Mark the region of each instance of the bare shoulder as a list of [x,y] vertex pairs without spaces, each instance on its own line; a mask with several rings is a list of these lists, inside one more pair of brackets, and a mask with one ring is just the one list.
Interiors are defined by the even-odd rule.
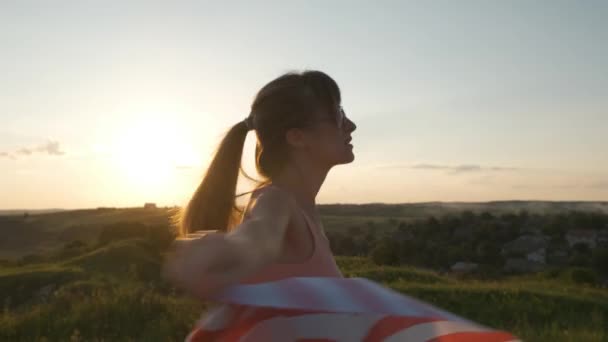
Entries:
[[288,228],[295,199],[290,194],[283,190],[275,187],[260,189],[252,199],[253,202],[249,210],[247,219],[233,231],[229,234],[229,238],[240,243],[243,248],[255,251],[260,255],[250,256],[253,258],[260,258],[269,262],[275,260],[279,255],[281,248],[284,235]]
[[281,216],[285,215],[289,216],[295,204],[295,200],[291,194],[279,188],[272,186],[268,186],[260,190],[252,200],[249,215],[252,219],[258,219],[269,216]]

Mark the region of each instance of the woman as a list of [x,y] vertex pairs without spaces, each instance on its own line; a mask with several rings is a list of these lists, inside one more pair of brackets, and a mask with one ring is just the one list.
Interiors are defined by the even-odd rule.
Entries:
[[[187,341],[377,341],[514,341],[513,335],[491,330],[402,295],[388,292],[371,283],[343,278],[333,258],[315,206],[315,198],[332,166],[353,162],[354,158],[350,141],[356,125],[346,117],[342,108],[339,88],[333,79],[318,70],[299,73],[288,73],[270,82],[259,91],[253,103],[249,117],[232,127],[221,143],[205,177],[178,221],[183,236],[189,235],[195,238],[180,241],[166,267],[167,274],[179,285],[202,299],[218,299],[220,290],[235,284],[260,284],[255,286],[241,286],[237,292],[224,291],[226,304],[214,308],[187,337]],[[245,211],[241,213],[235,208],[235,191],[245,136],[251,128],[257,133],[256,167],[264,179],[253,192]],[[269,296],[279,298],[283,307],[269,306]],[[199,229],[215,229],[219,231],[206,234]]]
[[[179,241],[165,269],[168,276],[181,287],[200,298],[208,298],[227,286],[239,283],[248,284],[272,281],[292,277],[314,276],[319,277],[342,277],[331,253],[329,243],[323,231],[316,205],[316,196],[332,166],[353,162],[354,158],[351,134],[357,126],[346,117],[342,107],[339,87],[331,77],[319,71],[306,71],[299,73],[287,73],[266,84],[258,93],[253,102],[249,116],[232,127],[221,142],[204,178],[183,212],[177,218],[181,236],[193,237]],[[256,167],[263,180],[253,192],[249,203],[241,214],[235,206],[235,194],[244,142],[249,129],[257,134]],[[218,230],[210,233],[199,230]]]

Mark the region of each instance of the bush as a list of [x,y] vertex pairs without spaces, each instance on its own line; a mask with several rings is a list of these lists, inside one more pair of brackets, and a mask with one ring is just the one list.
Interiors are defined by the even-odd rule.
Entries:
[[590,266],[591,262],[591,258],[590,256],[585,254],[576,253],[571,256],[569,260],[569,264],[572,266],[586,267]]
[[396,265],[399,261],[399,257],[397,247],[392,243],[388,241],[381,241],[372,249],[371,253],[371,258],[376,264],[381,265]]
[[120,222],[104,226],[98,238],[99,245],[103,245],[113,241],[129,239],[134,238],[143,238],[146,234],[147,227],[145,224],[138,222]]
[[592,259],[593,264],[596,270],[601,273],[605,275],[608,275],[608,248],[599,248],[594,251]]
[[598,283],[599,278],[597,274],[594,270],[586,268],[573,268],[570,274],[571,278],[575,283],[580,284],[594,284]]
[[106,226],[102,229],[98,239],[98,246],[105,245],[115,241],[133,239],[137,238],[147,240],[156,250],[161,251],[165,250],[175,238],[176,236],[175,232],[167,225],[155,225],[149,226],[139,222],[118,222],[120,223],[111,224]]
[[24,256],[19,260],[19,264],[26,264],[37,263],[41,263],[46,261],[46,259],[44,256],[37,254],[29,254]]

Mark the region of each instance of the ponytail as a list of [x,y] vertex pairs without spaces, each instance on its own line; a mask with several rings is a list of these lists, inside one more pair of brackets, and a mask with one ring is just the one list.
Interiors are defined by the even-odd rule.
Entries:
[[235,204],[235,196],[236,188],[241,162],[242,153],[245,140],[250,127],[247,120],[238,123],[229,130],[217,148],[215,155],[203,179],[185,208],[178,212],[174,217],[174,223],[178,228],[178,236],[184,236],[198,230],[215,230],[226,232],[239,220],[239,211]]
[[[271,183],[282,171],[289,160],[290,149],[285,138],[286,132],[292,128],[306,128],[317,119],[317,113],[324,111],[331,111],[339,105],[341,99],[338,85],[332,78],[323,72],[311,70],[299,73],[295,72],[287,73],[273,80],[260,89],[252,104],[248,118],[231,127],[221,142],[203,179],[185,208],[172,215],[172,220],[181,236],[200,230],[215,230],[226,233],[240,223],[243,211],[236,206],[236,198],[249,193],[235,194],[239,171],[247,178],[255,182],[257,189]],[[241,166],[243,147],[249,129],[255,129],[257,140],[255,156],[256,168],[261,180],[254,179],[245,173]]]

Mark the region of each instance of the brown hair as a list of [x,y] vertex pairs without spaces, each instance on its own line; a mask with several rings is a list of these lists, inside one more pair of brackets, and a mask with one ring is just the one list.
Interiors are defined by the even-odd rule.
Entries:
[[289,147],[286,141],[286,132],[292,128],[303,128],[311,124],[321,112],[333,113],[341,101],[340,91],[336,82],[325,73],[318,71],[289,72],[267,83],[257,94],[251,106],[249,121],[257,135],[256,155],[256,169],[263,178],[260,182],[252,178],[243,172],[241,165],[242,150],[249,127],[245,121],[241,121],[230,128],[216,150],[215,155],[202,181],[192,196],[185,209],[180,210],[174,217],[174,222],[182,236],[197,230],[216,230],[226,232],[239,223],[242,212],[236,205],[235,200],[239,196],[235,195],[239,171],[246,177],[257,182],[257,187],[265,185],[281,172],[288,159]]

